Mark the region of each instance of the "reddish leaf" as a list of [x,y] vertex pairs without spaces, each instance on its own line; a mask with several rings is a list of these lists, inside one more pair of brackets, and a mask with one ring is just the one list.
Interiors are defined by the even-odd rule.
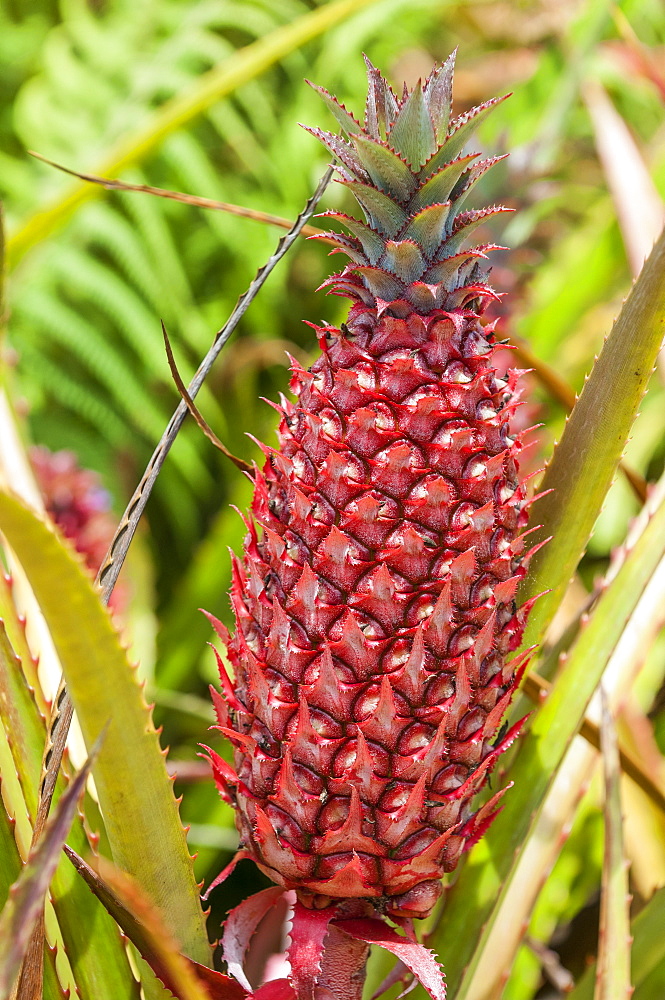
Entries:
[[288,979],[280,978],[282,979],[273,980],[265,984],[252,994],[250,1000],[298,1000],[293,987]]
[[182,956],[209,993],[212,1000],[245,1000],[248,995],[241,985],[230,977],[192,960],[183,955]]
[[282,896],[284,891],[281,887],[273,886],[250,897],[231,910],[225,924],[222,940],[223,954],[229,973],[233,976],[248,990],[252,988],[243,971],[243,962],[252,937],[261,921]]
[[0,919],[0,996],[5,1000],[12,992],[12,984],[19,973],[24,956],[28,948],[33,928],[44,908],[44,897],[60,859],[64,841],[68,834],[76,812],[78,802],[107,728],[93,746],[90,756],[61,798],[41,837],[32,851],[17,881],[10,887],[9,896]]
[[335,921],[335,926],[353,938],[382,947],[397,957],[414,975],[429,994],[433,1000],[445,1000],[445,987],[442,971],[432,952],[421,944],[402,937],[381,921],[371,918],[361,918]]
[[211,892],[231,874],[240,860],[251,858],[251,856],[247,851],[240,849],[234,856],[229,863],[215,878],[201,897],[202,901],[206,902]]
[[314,1000],[316,986],[321,967],[325,941],[331,919],[335,914],[335,908],[330,906],[320,910],[306,908],[299,901],[294,905],[293,924],[290,934],[291,942],[288,954],[292,972],[291,977],[298,1000]]
[[78,872],[160,980],[175,997],[200,994],[197,983],[201,985],[213,1000],[244,1000],[248,994],[238,982],[184,956],[164,924],[161,915],[126,874],[114,868],[101,857],[96,860],[103,873],[97,872],[70,848],[65,845],[65,852]]

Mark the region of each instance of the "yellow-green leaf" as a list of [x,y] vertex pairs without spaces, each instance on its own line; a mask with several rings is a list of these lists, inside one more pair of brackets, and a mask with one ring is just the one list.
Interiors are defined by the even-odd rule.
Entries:
[[584,551],[615,474],[665,334],[665,231],[659,239],[629,295],[575,406],[543,480],[542,490],[553,490],[535,505],[533,518],[543,526],[534,538],[540,539],[552,536],[551,541],[536,553],[520,595],[525,599],[547,590],[532,610],[524,638],[524,647],[539,642],[561,601],[568,584]]
[[628,874],[623,848],[623,825],[620,792],[620,770],[616,734],[604,695],[602,705],[601,738],[603,761],[604,789],[605,841],[601,896],[598,967],[594,1000],[626,1000],[632,993],[630,986],[630,963],[631,943],[629,925],[629,911]]
[[[118,929],[112,920],[76,877],[66,859],[62,858],[54,874],[50,893],[69,961],[82,996],[112,996],[117,1000],[136,1000],[138,991]],[[4,726],[26,807],[33,823],[37,809],[42,756],[47,729],[23,674],[22,666],[9,641],[4,622],[0,619],[0,720]],[[67,841],[78,851],[88,850],[88,843],[81,817],[76,815]],[[56,802],[65,787],[61,778],[56,787]]]
[[107,724],[108,732],[93,772],[115,863],[135,878],[153,904],[163,913],[165,921],[186,955],[207,965],[210,955],[198,890],[177,807],[156,732],[134,669],[130,666],[116,632],[77,555],[65,546],[50,526],[15,497],[0,492],[0,526],[25,571],[52,634],[87,745],[91,746]]
[[[35,851],[31,854],[18,879],[11,888],[8,900],[0,918],[0,1000],[7,1000],[20,969],[22,961],[28,946],[33,927],[44,905],[45,894],[59,860],[64,842],[74,817],[78,800],[84,788],[90,768],[90,760],[85,765],[60,800],[54,814],[49,821]],[[98,743],[93,750],[93,754],[97,753]]]

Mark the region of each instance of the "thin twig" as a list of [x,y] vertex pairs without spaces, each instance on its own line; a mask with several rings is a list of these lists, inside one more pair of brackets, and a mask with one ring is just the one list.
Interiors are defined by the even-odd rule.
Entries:
[[[265,224],[273,225],[286,230],[291,230],[293,222],[285,218],[229,203],[146,185],[133,184],[118,180],[81,172],[68,168],[34,151],[29,151],[30,155],[62,172],[88,183],[96,184],[109,190],[132,193],[145,193],[186,204],[190,206],[222,211]],[[314,226],[304,225],[299,232],[304,236],[322,235],[324,231]],[[334,245],[333,240],[323,240]]]
[[[107,605],[140,519],[160,470],[188,412],[188,406],[182,399],[170,420],[122,517],[108,551],[99,569],[96,580],[102,602]],[[196,396],[216,359],[254,298],[276,265],[289,250],[310,218],[332,175],[332,168],[328,168],[311,198],[287,235],[280,239],[276,251],[259,271],[247,290],[239,299],[225,326],[219,330],[212,345],[187,389],[190,401]],[[39,813],[47,816],[73,712],[72,703],[62,678],[49,722],[44,758],[44,772],[40,787]]]
[[162,330],[169,367],[175,384],[182,399],[199,427],[215,447],[227,457],[242,471],[251,474],[253,470],[252,465],[232,454],[221,441],[207,423],[190,396],[178,370],[164,322],[161,321]]

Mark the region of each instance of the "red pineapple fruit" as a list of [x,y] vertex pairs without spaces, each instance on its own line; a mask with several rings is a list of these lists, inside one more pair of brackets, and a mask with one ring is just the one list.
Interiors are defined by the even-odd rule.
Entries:
[[311,129],[338,160],[337,173],[362,207],[364,221],[332,211],[324,214],[351,234],[327,233],[351,262],[323,286],[353,302],[342,328],[316,327],[322,353],[309,372],[294,364],[291,385],[297,401],[282,403],[278,450],[266,448],[267,462],[254,476],[255,491],[242,560],[234,560],[232,600],[237,626],[232,637],[216,622],[235,672],[234,684],[221,667],[223,695],[215,697],[220,729],[235,746],[235,771],[212,752],[215,776],[222,795],[235,806],[242,848],[275,883],[296,891],[301,905],[318,908],[348,899],[369,900],[375,910],[398,918],[427,915],[439,894],[441,878],[491,821],[499,794],[474,812],[473,798],[516,731],[495,740],[515,687],[518,663],[510,656],[520,643],[528,608],[515,606],[516,587],[527,571],[524,532],[530,500],[517,470],[522,441],[510,434],[520,372],[496,375],[494,324],[482,325],[482,311],[496,295],[487,283],[486,261],[491,245],[469,246],[476,226],[505,208],[460,209],[476,181],[498,160],[461,154],[476,127],[501,99],[492,100],[451,121],[453,57],[399,99],[368,60],[369,90],[363,126],[324,90],[317,88],[347,136]]

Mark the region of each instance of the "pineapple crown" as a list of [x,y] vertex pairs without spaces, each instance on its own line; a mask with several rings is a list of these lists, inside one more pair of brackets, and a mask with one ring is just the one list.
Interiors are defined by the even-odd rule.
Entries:
[[480,177],[504,156],[478,160],[479,153],[460,155],[476,128],[505,97],[492,99],[451,120],[453,74],[455,51],[441,66],[435,67],[429,77],[409,91],[405,84],[402,98],[398,99],[385,79],[365,55],[369,85],[363,126],[328,90],[315,86],[348,138],[321,129],[305,127],[334,154],[342,184],[349,188],[363,210],[366,222],[332,210],[319,216],[340,221],[352,235],[329,232],[322,234],[352,261],[344,270],[328,279],[322,286],[384,312],[404,317],[414,310],[426,315],[437,309],[471,308],[480,312],[489,300],[498,298],[486,281],[489,272],[480,264],[497,245],[486,244],[468,247],[467,241],[476,228],[488,217],[512,210],[502,206],[459,212],[464,200]]

